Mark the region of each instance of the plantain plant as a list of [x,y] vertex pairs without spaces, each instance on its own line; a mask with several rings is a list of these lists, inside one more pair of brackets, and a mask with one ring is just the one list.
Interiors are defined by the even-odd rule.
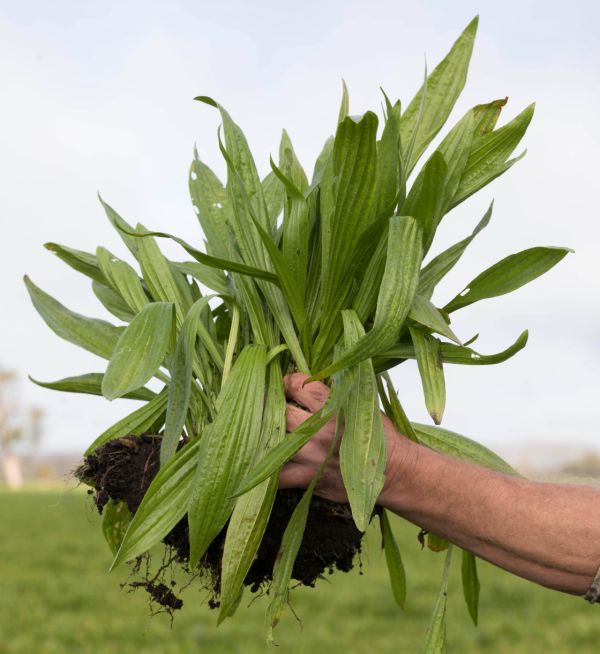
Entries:
[[[288,134],[283,130],[278,160],[261,180],[243,132],[222,106],[208,96],[195,98],[220,112],[219,146],[228,170],[225,185],[195,153],[189,179],[192,202],[204,235],[204,247],[189,244],[176,236],[130,225],[101,199],[106,215],[131,253],[135,267],[100,246],[94,254],[51,243],[45,246],[71,267],[90,278],[95,296],[124,326],[74,313],[24,278],[35,308],[55,334],[108,360],[105,371],[38,384],[50,389],[140,400],[144,403],[97,437],[85,452],[88,456],[116,438],[147,433],[160,434],[160,468],[133,516],[116,505],[104,515],[105,531],[116,553],[113,567],[144,554],[186,516],[189,526],[189,567],[194,570],[214,538],[226,528],[222,557],[219,622],[233,613],[240,601],[244,580],[263,537],[276,494],[279,470],[329,419],[346,419],[340,450],[341,469],[355,526],[363,533],[371,521],[384,480],[386,458],[382,410],[404,435],[426,446],[513,475],[513,469],[482,445],[440,427],[445,407],[444,365],[487,365],[503,362],[526,346],[526,330],[502,353],[481,355],[451,330],[451,314],[471,304],[513,291],[548,271],[569,252],[565,247],[534,247],[503,258],[466,284],[456,296],[440,303],[431,301],[435,288],[491,219],[492,205],[469,235],[423,263],[433,245],[438,224],[453,209],[509,169],[524,153],[511,158],[532,119],[533,104],[500,127],[496,125],[507,99],[492,100],[469,109],[445,135],[415,174],[415,169],[446,122],[464,86],[477,27],[474,18],[406,107],[383,94],[383,117],[370,112],[351,117],[345,84],[335,135],[327,140],[309,178],[297,158]],[[268,638],[286,606],[292,570],[303,534],[318,473],[295,509],[284,534],[274,568],[267,612]],[[325,406],[295,431],[286,435],[283,375],[298,370],[332,387]],[[434,425],[410,423],[391,382],[389,370],[408,359],[416,359],[426,406]],[[378,513],[394,599],[403,607],[406,590],[402,560],[385,511]],[[442,651],[447,578],[451,547],[429,534],[430,548],[448,551],[441,589],[430,627],[426,651]],[[463,583],[468,610],[476,623],[479,586],[474,555],[462,552]],[[189,256],[186,261],[170,261],[157,245],[164,238],[177,242]],[[156,393],[145,385],[154,378],[162,386]]]

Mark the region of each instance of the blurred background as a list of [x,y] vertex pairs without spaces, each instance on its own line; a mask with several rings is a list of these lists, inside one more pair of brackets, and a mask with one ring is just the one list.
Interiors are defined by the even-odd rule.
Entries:
[[[198,245],[202,237],[188,197],[187,174],[195,143],[203,160],[225,176],[216,141],[217,112],[191,100],[199,93],[217,98],[244,129],[261,173],[267,173],[269,154],[277,152],[281,128],[287,128],[301,161],[309,171],[324,141],[334,131],[343,77],[349,87],[352,114],[380,107],[380,86],[406,104],[421,84],[425,57],[431,71],[475,13],[481,17],[468,83],[449,122],[453,123],[472,105],[508,96],[501,124],[534,100],[537,112],[523,143],[528,155],[508,173],[446,217],[432,250],[433,255],[468,234],[494,198],[493,220],[438,289],[433,299],[445,303],[480,271],[508,254],[536,245],[566,245],[576,250],[551,272],[512,295],[478,303],[454,315],[455,333],[466,340],[479,331],[478,350],[485,354],[506,348],[527,327],[531,335],[526,349],[499,367],[446,367],[448,398],[444,426],[484,442],[529,476],[592,482],[600,470],[600,436],[597,418],[600,383],[600,225],[597,207],[600,85],[599,5],[591,0],[479,2],[306,0],[302,3],[186,0],[83,3],[72,0],[0,0],[0,225],[0,276],[2,287],[0,335],[0,652],[71,652],[187,651],[196,645],[213,652],[263,650],[261,600],[235,621],[215,631],[212,615],[194,591],[171,631],[168,616],[149,619],[145,599],[119,591],[120,574],[105,575],[110,558],[89,502],[70,477],[86,445],[128,410],[120,403],[82,395],[59,394],[36,387],[26,376],[47,381],[103,369],[103,362],[53,335],[35,312],[21,281],[24,274],[77,313],[107,318],[87,281],[42,248],[48,240],[91,252],[100,244],[128,258],[96,199],[97,191],[130,222],[173,232]],[[432,552],[420,552],[413,526],[396,524],[413,576],[406,615],[395,612],[375,534],[364,557],[364,575],[337,575],[317,590],[295,592],[304,634],[288,615],[280,638],[286,652],[307,652],[326,645],[332,652],[415,651],[425,630],[441,562]],[[450,640],[460,652],[590,651],[600,632],[597,609],[483,567],[481,627],[469,625],[457,578],[452,589]],[[393,373],[402,400],[412,420],[428,422],[416,367],[409,362]]]

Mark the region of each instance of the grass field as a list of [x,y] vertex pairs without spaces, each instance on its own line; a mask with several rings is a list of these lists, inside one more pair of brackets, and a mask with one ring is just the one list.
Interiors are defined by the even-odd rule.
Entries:
[[[111,558],[98,528],[98,519],[82,491],[32,491],[16,493],[0,492],[0,653],[5,654],[62,654],[67,653],[130,654],[206,652],[228,654],[266,652],[263,617],[266,598],[259,598],[247,609],[248,597],[234,618],[215,629],[215,613],[206,607],[206,594],[191,586],[183,595],[185,606],[177,615],[172,627],[167,615],[150,616],[144,592],[129,594],[118,587],[126,576],[125,568],[108,575],[106,571]],[[369,537],[363,559],[362,573],[337,573],[314,588],[293,591],[293,606],[303,626],[289,612],[276,631],[281,652],[293,654],[322,652],[352,654],[357,653],[396,654],[420,652],[444,556],[421,550],[416,539],[417,529],[399,520],[394,524],[408,571],[408,607],[403,613],[391,601],[383,558],[379,550],[376,529]],[[554,593],[508,575],[488,565],[480,564],[481,583],[480,627],[474,628],[468,617],[460,589],[459,557],[455,557],[449,593],[449,651],[457,653],[595,653],[600,641],[600,607],[589,606],[580,599]]]

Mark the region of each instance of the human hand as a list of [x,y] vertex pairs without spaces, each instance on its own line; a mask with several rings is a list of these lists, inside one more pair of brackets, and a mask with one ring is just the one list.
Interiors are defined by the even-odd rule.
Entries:
[[[280,488],[303,488],[307,487],[329,451],[336,434],[336,421],[334,417],[307,442],[283,468],[280,475]],[[288,400],[286,416],[286,428],[289,433],[298,427],[321,408],[329,396],[329,388],[321,382],[317,381],[303,385],[308,376],[299,372],[284,377],[285,394]],[[338,443],[323,470],[315,488],[316,494],[329,500],[340,503],[347,503],[348,499],[341,475]],[[412,443],[399,433],[387,417],[382,415],[387,451],[386,479],[382,495],[397,473],[399,460],[404,458],[403,453]]]

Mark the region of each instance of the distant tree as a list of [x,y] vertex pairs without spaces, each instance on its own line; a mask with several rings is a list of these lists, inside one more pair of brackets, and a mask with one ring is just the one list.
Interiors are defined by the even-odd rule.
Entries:
[[6,484],[11,488],[19,488],[23,482],[23,458],[37,446],[41,437],[41,429],[42,411],[38,408],[30,408],[23,413],[20,409],[16,394],[16,376],[14,372],[0,370],[0,462]]

